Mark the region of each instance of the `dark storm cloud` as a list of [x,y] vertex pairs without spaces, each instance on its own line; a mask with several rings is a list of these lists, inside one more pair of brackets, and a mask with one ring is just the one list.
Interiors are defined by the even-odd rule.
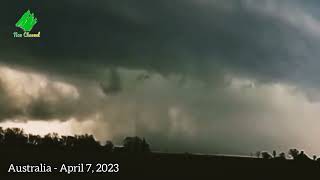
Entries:
[[[314,7],[318,7],[318,1],[268,0],[170,0],[152,1],[148,0],[132,1],[128,0],[88,1],[83,0],[31,1],[19,1],[13,0],[5,3],[0,15],[0,68],[4,67],[15,72],[3,71],[0,75],[0,121],[9,119],[44,120],[63,120],[74,119],[80,122],[84,120],[93,121],[95,127],[90,129],[101,139],[116,138],[131,135],[147,136],[154,142],[153,146],[160,149],[166,146],[170,149],[182,151],[209,152],[219,149],[223,152],[244,153],[252,150],[271,149],[283,145],[286,149],[293,144],[317,141],[311,133],[305,133],[306,127],[308,132],[317,132],[314,119],[319,111],[318,105],[307,103],[301,89],[312,99],[318,94],[319,80],[318,67],[320,28],[319,17]],[[41,31],[41,39],[14,39],[11,32],[19,31],[14,25],[18,18],[27,9],[33,11],[39,21],[33,31]],[[41,87],[42,78],[46,78],[47,86]],[[16,93],[12,89],[22,87],[23,91]],[[39,73],[40,78],[33,78],[32,73]],[[20,74],[18,79],[10,79],[17,74]],[[65,85],[57,85],[58,80]],[[294,134],[301,139],[293,139]],[[293,91],[288,84],[294,86]]]
[[[0,44],[2,61],[11,64],[27,65],[47,71],[51,71],[73,75],[80,75],[91,78],[98,78],[100,69],[110,66],[143,69],[165,73],[175,72],[196,74],[206,78],[211,71],[227,69],[268,81],[292,81],[309,85],[319,84],[319,80],[316,76],[316,72],[314,58],[318,56],[319,39],[309,32],[302,19],[294,16],[302,16],[313,1],[306,3],[299,1],[258,1],[243,0],[213,1],[205,0],[199,1],[191,0],[179,1],[175,0],[151,1],[144,0],[136,1],[98,1],[39,1],[27,2],[9,1],[5,3],[6,8],[0,14],[5,18],[1,26],[1,39],[5,42]],[[13,39],[10,33],[17,30],[14,26],[14,22],[23,11],[30,8],[37,15],[39,22],[34,31],[41,31],[42,35],[41,39],[35,40],[21,40]],[[289,19],[297,18],[298,23]],[[300,9],[297,14],[295,8]]]

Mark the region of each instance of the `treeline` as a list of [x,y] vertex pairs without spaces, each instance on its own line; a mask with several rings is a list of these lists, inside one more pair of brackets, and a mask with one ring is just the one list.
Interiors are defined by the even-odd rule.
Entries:
[[[96,151],[99,150],[105,152],[122,152],[139,153],[143,153],[150,152],[150,146],[147,141],[143,138],[137,137],[126,137],[123,141],[121,146],[115,146],[112,141],[107,141],[103,144],[96,140],[93,135],[86,134],[82,135],[66,136],[60,136],[56,133],[50,133],[44,136],[30,134],[26,134],[23,129],[17,128],[8,128],[4,129],[0,126],[0,149],[6,148],[10,150],[19,149],[25,150],[29,148],[39,149],[43,149],[43,148],[52,150],[56,149],[67,150],[81,150],[79,151],[92,150]],[[288,158],[296,160],[315,160],[320,161],[320,157],[319,160],[316,155],[313,155],[312,159],[302,151],[295,149],[290,149],[287,154],[283,152],[277,154],[276,150],[271,153],[264,151],[259,151],[254,154],[250,155],[258,157],[256,158],[269,159],[287,160]]]
[[304,151],[298,151],[300,150],[293,148],[295,149],[289,149],[288,153],[287,154],[283,152],[282,152],[278,154],[277,153],[275,150],[272,152],[272,154],[266,151],[257,151],[255,154],[255,155],[257,158],[268,159],[272,159],[285,160],[288,158],[290,158],[294,160],[309,160],[320,161],[320,159],[315,155],[312,156],[312,160]]
[[8,128],[4,129],[0,126],[0,148],[18,149],[21,148],[39,148],[60,149],[67,150],[65,149],[73,150],[82,149],[80,150],[91,149],[99,150],[107,152],[122,152],[141,153],[150,152],[150,146],[144,138],[136,137],[126,137],[123,141],[123,146],[115,146],[112,141],[108,141],[103,145],[95,139],[93,135],[83,134],[85,135],[64,136],[60,136],[56,133],[50,133],[42,137],[42,136],[30,134],[26,134],[23,129],[17,128]]

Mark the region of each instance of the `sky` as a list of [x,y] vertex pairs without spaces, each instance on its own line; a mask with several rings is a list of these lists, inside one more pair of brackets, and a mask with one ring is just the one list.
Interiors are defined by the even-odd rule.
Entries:
[[[154,1],[146,0],[132,1],[100,0],[88,1],[84,0],[28,1],[8,0],[2,4],[3,8],[0,14],[0,127],[23,127],[27,133],[44,134],[51,132],[66,134],[92,133],[101,142],[109,140],[119,143],[127,136],[140,136],[146,138],[154,150],[162,151],[231,154],[247,154],[260,150],[274,150],[287,152],[288,148],[298,148],[310,153],[320,154],[320,146],[318,142],[320,134],[320,75],[319,71],[320,25],[319,2],[314,0],[171,0]],[[15,25],[21,15],[28,9],[39,19],[32,32],[41,32],[41,38],[13,38],[13,32],[22,32]]]

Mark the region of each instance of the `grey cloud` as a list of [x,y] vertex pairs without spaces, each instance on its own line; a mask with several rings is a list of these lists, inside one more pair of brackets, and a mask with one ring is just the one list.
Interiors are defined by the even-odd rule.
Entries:
[[[19,2],[14,0],[6,3],[7,8],[0,12],[0,17],[5,17],[0,26],[0,62],[7,66],[41,73],[45,77],[54,77],[76,88],[79,92],[79,99],[69,99],[50,85],[45,89],[45,93],[34,99],[22,108],[13,106],[17,102],[5,90],[9,84],[0,83],[0,118],[5,119],[23,116],[28,120],[41,119],[45,120],[56,119],[65,120],[72,118],[82,121],[87,120],[96,122],[92,130],[101,140],[107,137],[115,139],[134,134],[145,136],[154,142],[153,147],[160,149],[164,147],[177,151],[245,153],[252,150],[279,148],[285,149],[296,144],[303,145],[309,142],[315,142],[315,138],[305,132],[305,128],[312,132],[312,127],[302,120],[301,114],[308,115],[304,120],[314,125],[314,120],[311,116],[317,114],[318,107],[305,101],[305,94],[298,92],[290,93],[287,86],[300,86],[299,90],[306,91],[310,87],[313,94],[318,94],[319,77],[317,59],[319,52],[318,15],[311,7],[319,4],[315,1],[261,1],[237,0],[199,0],[126,1],[62,1]],[[11,38],[11,32],[18,30],[13,26],[19,15],[29,8],[35,12],[40,22],[33,31],[41,31],[42,37],[37,40],[21,40]],[[249,85],[240,81],[228,80],[227,76],[249,79]],[[54,97],[60,101],[49,101],[49,97]],[[294,140],[290,135],[298,137]]]
[[[92,133],[101,141],[111,139],[118,143],[126,136],[136,135],[146,137],[152,144],[154,150],[166,150],[180,152],[227,153],[244,154],[257,150],[270,150],[274,149],[285,150],[292,146],[303,147],[308,143],[314,143],[318,140],[312,134],[304,132],[315,132],[312,127],[318,124],[315,120],[319,111],[319,107],[309,103],[301,92],[282,84],[257,84],[252,80],[238,77],[224,78],[225,85],[221,86],[220,82],[212,81],[210,85],[206,82],[201,81],[196,78],[186,78],[182,75],[174,75],[164,76],[158,73],[150,74],[147,79],[141,80],[140,77],[145,75],[145,71],[136,71],[125,69],[116,69],[117,73],[121,78],[121,90],[115,94],[106,96],[97,84],[91,82],[79,84],[69,84],[61,82],[65,88],[57,87],[55,79],[47,79],[47,85],[38,92],[39,82],[45,75],[38,74],[37,78],[31,78],[29,73],[18,71],[7,76],[3,72],[1,76],[3,80],[1,91],[1,101],[7,97],[6,106],[1,106],[1,120],[13,119],[18,120],[66,120],[75,119],[79,124],[74,129],[86,129],[87,133]],[[29,89],[29,97],[23,93],[12,94],[7,89],[15,88],[20,89],[25,86],[26,93]],[[32,80],[18,85],[10,78],[18,76],[27,78],[20,81]],[[89,127],[81,127],[81,122],[89,122],[94,123]],[[316,148],[303,149],[316,151]]]
[[36,120],[51,120],[53,119],[66,120],[72,116],[72,114],[76,112],[76,105],[78,104],[79,94],[78,90],[74,86],[57,81],[52,80],[42,75],[14,70],[6,67],[0,66],[0,121],[11,119],[14,120],[18,119],[23,120],[35,119]]
[[[15,1],[8,3],[10,7],[5,12],[15,9],[6,16],[11,21],[28,6],[34,9],[40,22],[35,31],[42,31],[43,36],[40,40],[30,41],[16,41],[2,34],[6,43],[1,45],[2,61],[9,64],[18,64],[32,67],[45,72],[50,71],[89,78],[99,78],[99,71],[104,71],[104,68],[112,66],[133,69],[145,69],[162,73],[180,73],[196,75],[205,78],[213,71],[220,69],[253,76],[262,81],[282,81],[310,86],[317,86],[319,82],[316,68],[318,64],[314,58],[318,57],[319,38],[310,32],[304,18],[309,16],[308,10],[311,6],[300,1],[250,1],[246,0],[238,1],[234,0],[222,1],[196,1],[192,0],[180,1],[120,1],[99,1],[95,3],[84,1],[65,1],[51,2],[23,3],[22,7],[18,8]],[[314,17],[309,24],[312,29],[313,23],[319,23]],[[11,27],[13,24],[3,24],[2,26]],[[13,53],[19,50],[19,55]]]

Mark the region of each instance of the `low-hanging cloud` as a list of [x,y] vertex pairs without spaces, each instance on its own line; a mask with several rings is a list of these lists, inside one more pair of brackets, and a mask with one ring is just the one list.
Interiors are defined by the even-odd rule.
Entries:
[[[76,124],[73,129],[84,129],[95,134],[100,140],[111,139],[119,140],[124,136],[133,135],[146,136],[152,143],[154,149],[180,151],[245,153],[256,150],[277,148],[285,149],[295,145],[317,152],[320,147],[311,147],[307,144],[316,144],[314,127],[318,124],[314,117],[318,117],[319,78],[317,57],[319,57],[320,27],[319,15],[313,7],[319,6],[318,1],[279,1],[227,0],[145,1],[106,1],[98,0],[94,2],[68,0],[49,2],[24,2],[10,1],[0,15],[6,18],[0,26],[1,39],[0,48],[0,121],[9,120],[21,121],[34,120],[46,120],[75,121],[79,123],[93,122],[90,128]],[[34,11],[39,20],[33,31],[41,31],[42,38],[34,40],[19,40],[11,37],[18,14],[29,8]]]
[[23,120],[34,119],[42,120],[58,118],[63,120],[69,116],[79,97],[79,92],[74,86],[58,81],[53,81],[42,75],[33,73],[23,72],[5,67],[0,65],[0,100],[1,104],[0,113],[0,120],[19,118]]
[[[99,85],[85,86],[60,82],[65,87],[52,90],[53,84],[58,83],[53,79],[47,79],[45,74],[38,74],[49,86],[44,86],[45,92],[53,92],[57,94],[36,95],[40,92],[35,84],[41,84],[38,78],[30,78],[33,74],[1,67],[7,71],[2,71],[2,78],[11,70],[11,77],[24,77],[20,80],[32,79],[26,84],[34,84],[26,87],[22,82],[15,85],[16,90],[24,88],[28,95],[7,92],[12,98],[7,100],[7,105],[22,101],[30,102],[15,108],[16,112],[10,116],[2,112],[2,120],[12,119],[16,122],[28,120],[40,120],[53,121],[60,120],[71,121],[73,125],[71,132],[87,132],[92,133],[101,141],[111,139],[119,143],[123,137],[133,135],[143,136],[150,140],[155,150],[186,151],[212,153],[238,153],[243,154],[262,149],[274,149],[285,150],[293,146],[300,147],[313,152],[317,151],[317,147],[309,147],[310,143],[316,144],[316,120],[320,107],[319,103],[310,103],[303,92],[296,87],[284,84],[266,83],[261,84],[253,79],[242,78],[231,75],[223,77],[224,86],[211,80],[211,85],[206,82],[192,78],[186,78],[180,74],[166,76],[156,73],[149,74],[149,78],[141,81],[140,77],[147,72],[122,69],[117,70],[118,74],[122,81],[122,90],[115,94],[106,94]],[[47,103],[41,104],[42,111],[36,108],[38,101]],[[43,112],[43,117],[31,112]],[[12,107],[8,106],[2,109],[11,111]],[[55,103],[48,103],[52,97],[60,97],[51,100]],[[30,101],[25,97],[37,97]],[[11,87],[14,85],[5,85]]]

